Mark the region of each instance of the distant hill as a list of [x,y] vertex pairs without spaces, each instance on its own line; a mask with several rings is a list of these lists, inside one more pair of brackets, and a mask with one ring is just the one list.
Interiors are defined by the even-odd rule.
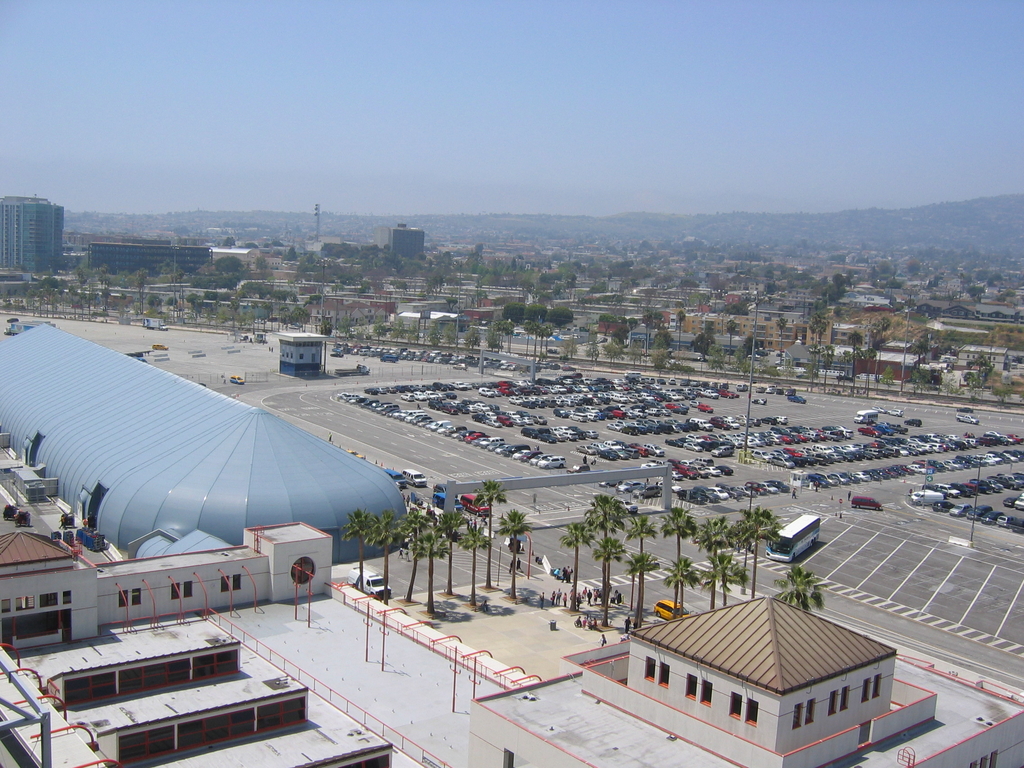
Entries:
[[[812,214],[729,213],[689,215],[626,213],[604,217],[521,214],[366,216],[323,213],[321,223],[322,233],[369,238],[375,226],[403,222],[428,230],[428,241],[497,243],[518,240],[561,242],[637,241],[642,240],[678,242],[690,237],[716,243],[786,246],[806,241],[809,245],[863,246],[881,249],[899,247],[964,249],[1024,255],[1024,195],[1006,195],[896,210],[871,209]],[[66,212],[65,228],[71,231],[197,235],[218,229],[231,229],[240,241],[266,236],[288,238],[311,235],[316,227],[311,214],[267,211],[235,212],[196,211],[148,215],[86,213]]]

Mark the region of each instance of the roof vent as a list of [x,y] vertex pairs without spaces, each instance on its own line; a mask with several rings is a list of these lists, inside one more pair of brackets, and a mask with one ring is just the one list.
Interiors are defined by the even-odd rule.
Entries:
[[526,693],[520,698],[527,701],[537,701],[538,697],[531,693]]
[[290,684],[290,679],[287,677],[281,677],[263,681],[265,685],[272,689],[278,690],[288,688]]
[[990,727],[994,725],[994,721],[988,720],[984,716],[979,716],[975,718],[976,722],[985,726],[986,727]]
[[206,641],[208,645],[213,646],[220,646],[228,644],[231,642],[231,639],[223,637],[216,637],[212,638],[207,638]]

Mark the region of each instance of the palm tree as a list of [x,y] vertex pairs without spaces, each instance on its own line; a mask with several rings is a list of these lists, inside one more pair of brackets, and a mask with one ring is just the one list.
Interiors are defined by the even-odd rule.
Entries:
[[778,329],[779,333],[779,344],[781,349],[784,342],[784,337],[786,329],[788,325],[788,320],[784,317],[779,317],[776,321],[776,325]]
[[401,525],[397,521],[395,512],[390,509],[384,509],[378,517],[374,518],[374,523],[366,537],[367,543],[383,549],[384,559],[383,577],[384,583],[384,603],[388,604],[390,595],[389,582],[389,559],[391,546],[402,541],[404,536]]
[[471,591],[470,606],[475,608],[477,604],[476,595],[477,555],[479,550],[487,548],[490,540],[482,531],[476,528],[470,528],[467,532],[463,534],[458,543],[461,549],[471,552],[472,556],[471,575]]
[[818,312],[811,317],[808,323],[808,328],[811,333],[816,339],[819,346],[823,336],[828,327],[828,320],[826,315],[822,312]]
[[437,531],[449,541],[449,550],[447,568],[447,578],[445,595],[450,597],[453,593],[452,576],[453,566],[454,544],[459,539],[459,532],[465,522],[462,512],[452,510],[447,512],[442,512],[437,519],[436,526]]
[[681,557],[681,546],[682,540],[692,538],[697,532],[697,522],[688,509],[680,507],[672,507],[668,513],[662,518],[661,533],[663,537],[674,536],[676,541],[676,560],[679,561]]
[[704,520],[698,528],[696,533],[693,537],[693,542],[698,548],[712,556],[729,546],[729,532],[730,526],[726,517],[722,515],[717,517]]
[[626,551],[621,541],[610,536],[598,540],[592,550],[594,558],[602,564],[602,599],[603,615],[602,626],[607,627],[608,623],[610,579],[611,562],[621,562]]
[[777,540],[781,527],[781,522],[771,509],[759,505],[742,512],[742,521],[753,544],[753,560],[751,580],[751,599],[756,598],[758,546],[761,540],[772,541]]
[[739,328],[737,321],[733,318],[731,318],[727,321],[725,329],[729,337],[730,355],[732,352],[732,340]]
[[426,559],[428,566],[427,607],[426,607],[428,615],[433,616],[435,612],[434,595],[434,568],[435,560],[446,557],[450,549],[450,542],[434,528],[427,528],[419,533],[416,538],[411,544],[414,559],[414,563],[421,559]]
[[784,578],[776,579],[774,585],[783,591],[776,596],[779,600],[807,611],[824,609],[824,597],[821,587],[821,580],[812,572],[799,565],[792,565]]
[[[631,524],[626,533],[626,540],[639,540],[639,548],[640,554],[644,554],[644,540],[648,538],[652,538],[657,535],[657,529],[647,516],[641,516],[632,519]],[[642,593],[637,595],[639,601],[642,602]],[[631,596],[633,588],[634,581],[631,585]]]
[[[729,567],[724,571],[719,581],[719,585],[722,593],[723,603],[724,608],[727,604],[727,599],[730,587],[735,586],[744,586],[748,583],[750,576],[746,568],[741,563],[733,561]],[[732,560],[732,555],[727,556]]]
[[489,508],[487,534],[488,538],[486,576],[485,588],[489,590],[493,589],[492,580],[493,521],[494,517],[494,505],[507,502],[507,496],[503,485],[495,480],[485,480],[477,492],[477,500],[481,506]]
[[571,611],[579,611],[578,574],[580,548],[591,544],[593,540],[593,531],[583,522],[576,521],[566,525],[565,532],[558,542],[561,547],[572,548],[574,552],[573,571],[572,603]]
[[702,586],[710,592],[710,610],[715,610],[716,604],[717,589],[721,585],[723,593],[723,600],[725,599],[726,583],[731,577],[735,564],[731,553],[715,553],[708,557],[709,567],[703,573]]
[[623,527],[626,511],[624,504],[620,499],[606,494],[598,494],[593,497],[590,508],[585,512],[584,521],[593,531],[602,533],[602,538],[608,538],[612,532],[621,531]]
[[517,566],[520,537],[525,535],[532,529],[526,518],[525,514],[517,510],[512,509],[502,516],[498,534],[509,538],[512,552],[510,596],[513,602],[517,602],[516,586]]
[[674,601],[677,607],[675,613],[679,616],[683,615],[684,608],[685,587],[695,588],[701,584],[703,572],[696,568],[694,563],[691,559],[683,557],[677,559],[670,565],[664,581],[666,586],[674,589]]
[[830,344],[824,347],[823,351],[824,367],[823,392],[827,385],[827,380],[828,372],[834,363],[836,350],[834,346]]
[[642,625],[644,601],[645,599],[645,578],[646,574],[658,569],[660,563],[654,556],[649,553],[640,552],[629,557],[627,573],[639,580],[635,610],[634,625],[637,629]]
[[403,521],[401,528],[405,537],[409,542],[409,552],[412,558],[412,569],[405,601],[411,603],[420,558],[419,549],[415,546],[419,537],[430,528],[431,522],[425,513],[417,508],[413,508],[407,514]]
[[341,529],[341,537],[346,540],[357,539],[358,543],[359,572],[360,584],[364,584],[364,545],[376,522],[376,518],[365,510],[358,507],[349,514],[347,524]]

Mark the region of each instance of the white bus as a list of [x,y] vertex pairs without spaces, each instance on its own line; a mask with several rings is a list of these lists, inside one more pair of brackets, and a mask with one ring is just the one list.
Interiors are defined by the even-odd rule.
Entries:
[[766,546],[766,555],[769,559],[785,562],[792,562],[817,541],[820,533],[821,517],[814,515],[802,515],[785,526],[781,531],[777,540],[768,542]]

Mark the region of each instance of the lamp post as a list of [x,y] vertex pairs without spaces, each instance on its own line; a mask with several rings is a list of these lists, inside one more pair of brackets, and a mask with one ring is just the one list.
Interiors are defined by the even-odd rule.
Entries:
[[981,463],[979,463],[976,479],[976,483],[974,495],[975,501],[974,507],[971,519],[970,540],[973,547],[975,526],[977,520],[978,504],[980,489],[980,483]]
[[754,323],[752,329],[752,345],[749,366],[746,416],[745,421],[745,429],[743,445],[744,456],[748,455],[749,449],[749,439],[753,386],[754,359],[756,355],[756,346],[757,326],[759,307],[757,296],[755,292],[754,303],[755,312],[754,319]]
[[900,393],[901,397],[903,395],[906,378],[907,349],[909,338],[909,326],[910,304],[909,301],[906,308],[905,325],[905,335],[903,349],[903,357],[901,370]]

